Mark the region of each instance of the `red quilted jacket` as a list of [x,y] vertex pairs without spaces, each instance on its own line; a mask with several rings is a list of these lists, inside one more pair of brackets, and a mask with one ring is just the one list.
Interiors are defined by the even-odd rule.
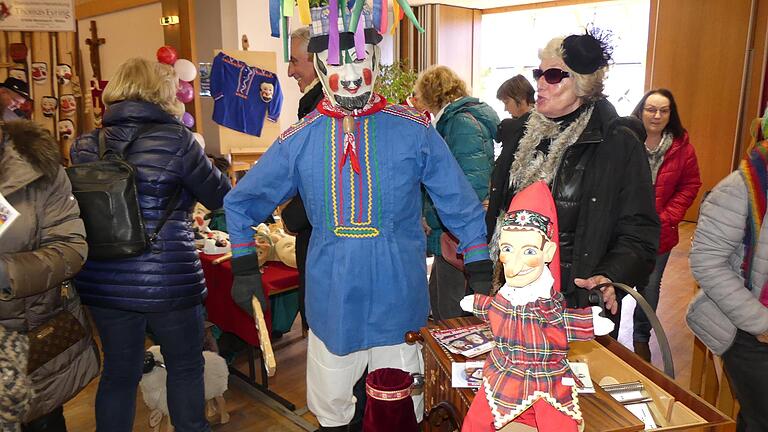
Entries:
[[659,216],[661,224],[661,230],[658,254],[662,254],[668,252],[679,242],[678,225],[682,220],[688,208],[692,205],[701,185],[700,174],[694,147],[690,144],[687,132],[684,132],[683,136],[675,139],[665,155],[662,164],[659,169],[655,185],[655,196],[656,210]]

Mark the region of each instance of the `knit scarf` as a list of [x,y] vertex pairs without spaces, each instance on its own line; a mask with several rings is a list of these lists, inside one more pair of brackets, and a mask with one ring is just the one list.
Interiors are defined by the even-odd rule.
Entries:
[[[746,288],[753,290],[751,272],[754,262],[755,250],[766,211],[766,193],[768,193],[768,141],[760,141],[742,161],[739,168],[747,187],[748,197],[748,210],[745,234],[743,241],[745,249],[742,267]],[[761,289],[759,300],[764,306],[768,307],[768,281]]]
[[660,143],[655,149],[651,150],[646,146],[646,151],[652,175],[652,183],[655,185],[659,169],[664,159],[664,157],[667,151],[671,146],[673,141],[673,137],[671,133],[665,132],[662,136]]
[[[558,169],[563,155],[566,149],[578,140],[590,119],[595,106],[590,106],[562,131],[559,123],[533,110],[526,125],[526,132],[520,140],[518,148],[515,154],[515,159],[510,168],[510,186],[516,193],[538,180],[544,180],[551,188],[553,177]],[[546,155],[536,148],[543,139],[551,139],[549,150]]]

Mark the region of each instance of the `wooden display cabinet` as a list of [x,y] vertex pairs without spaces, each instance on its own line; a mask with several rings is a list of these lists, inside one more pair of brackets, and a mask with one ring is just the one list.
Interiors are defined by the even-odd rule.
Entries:
[[[597,385],[604,378],[610,376],[621,382],[641,381],[652,400],[649,406],[659,427],[653,431],[735,431],[735,422],[696,395],[681,387],[673,380],[610,337],[602,336],[593,341],[571,343],[568,359],[587,362],[597,393],[578,395],[585,422],[585,432],[619,432],[640,431],[644,429],[644,424]],[[466,357],[448,352],[432,336],[428,328],[422,328],[419,333],[424,345],[425,380],[424,389],[426,414],[424,425],[424,431],[451,431],[460,426],[476,393],[470,389],[451,388],[451,362],[466,362]],[[473,317],[447,320],[436,324],[436,328],[452,328],[479,323],[478,319]],[[471,360],[482,360],[482,356]]]

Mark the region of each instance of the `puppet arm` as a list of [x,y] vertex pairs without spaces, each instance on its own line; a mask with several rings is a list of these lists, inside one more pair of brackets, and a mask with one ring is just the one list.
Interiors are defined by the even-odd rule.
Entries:
[[[594,316],[596,316],[594,312],[588,308],[582,308],[578,309],[570,308],[565,308],[562,313],[563,321],[566,331],[568,341],[585,341],[594,339],[595,332],[594,329],[595,321]],[[596,308],[598,314],[601,308]]]
[[490,307],[491,301],[491,297],[480,294],[472,294],[464,297],[460,302],[460,306],[464,311],[472,313],[484,321],[488,322],[488,310]]

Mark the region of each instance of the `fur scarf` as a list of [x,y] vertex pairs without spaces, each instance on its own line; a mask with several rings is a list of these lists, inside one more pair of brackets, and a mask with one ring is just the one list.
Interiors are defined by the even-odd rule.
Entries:
[[20,156],[43,174],[49,180],[55,179],[61,164],[61,155],[57,144],[50,132],[34,122],[25,120],[20,120],[0,123],[0,127],[2,131],[4,144],[0,146],[0,160],[7,145],[12,145]]

